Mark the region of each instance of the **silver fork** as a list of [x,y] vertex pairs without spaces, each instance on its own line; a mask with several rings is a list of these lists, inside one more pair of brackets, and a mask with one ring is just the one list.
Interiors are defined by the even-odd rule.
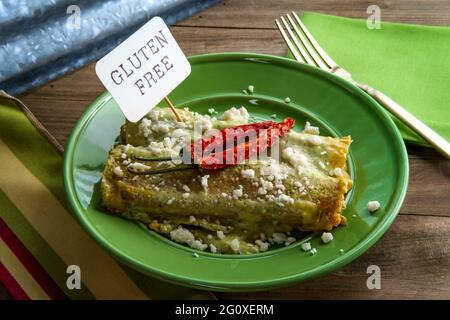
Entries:
[[432,145],[435,149],[448,159],[450,159],[450,145],[446,140],[409,112],[386,95],[367,85],[356,81],[352,78],[350,73],[338,65],[320,46],[302,22],[296,13],[292,10],[292,16],[288,13],[285,17],[280,17],[281,23],[277,18],[275,22],[281,34],[289,49],[297,61],[315,66],[332,73],[348,81],[357,86],[371,96],[380,104]]

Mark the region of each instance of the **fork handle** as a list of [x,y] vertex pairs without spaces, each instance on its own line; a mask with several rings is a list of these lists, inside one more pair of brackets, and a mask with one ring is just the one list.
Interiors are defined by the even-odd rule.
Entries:
[[358,87],[367,93],[394,115],[403,122],[415,132],[428,142],[440,153],[446,158],[450,160],[450,144],[441,136],[393,100],[383,93],[374,89],[367,85],[361,83],[357,83]]

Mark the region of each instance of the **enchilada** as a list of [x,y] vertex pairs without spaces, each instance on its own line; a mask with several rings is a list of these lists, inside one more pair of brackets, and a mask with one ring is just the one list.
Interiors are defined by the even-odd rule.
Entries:
[[[250,117],[245,108],[227,110],[220,119],[210,115],[203,115],[187,110],[178,110],[184,122],[177,122],[169,109],[154,108],[145,118],[136,123],[127,122],[121,127],[120,143],[111,150],[104,170],[101,186],[103,205],[110,211],[123,217],[140,221],[149,225],[151,229],[177,242],[186,244],[195,249],[221,253],[245,254],[266,251],[273,245],[289,245],[297,240],[292,235],[293,230],[310,231],[328,231],[346,222],[342,214],[346,194],[353,184],[346,168],[348,150],[351,143],[350,137],[337,138],[320,136],[317,128],[307,124],[302,132],[291,130],[282,136],[272,148],[277,150],[277,157],[271,156],[212,171],[204,171],[194,167],[182,170],[171,170],[178,165],[176,161],[146,161],[144,157],[177,158],[186,145],[196,140],[196,134],[207,135],[209,131],[233,127],[249,123]],[[136,174],[154,169],[168,171],[156,174]]]

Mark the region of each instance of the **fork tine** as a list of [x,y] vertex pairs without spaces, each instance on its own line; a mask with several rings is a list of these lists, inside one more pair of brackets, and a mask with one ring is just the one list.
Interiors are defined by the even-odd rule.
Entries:
[[292,41],[293,41],[297,48],[300,52],[307,64],[315,65],[314,61],[311,58],[300,43],[297,38],[292,31],[290,26],[286,21],[283,16],[281,16],[281,20],[284,25],[290,36]]
[[306,50],[316,65],[322,69],[324,69],[328,71],[330,71],[330,69],[327,64],[324,63],[324,62],[316,52],[310,45],[308,41],[309,40],[306,40],[303,34],[298,28],[296,24],[289,14],[286,15],[296,34],[303,46]]
[[328,56],[309,31],[302,22],[296,13],[296,12],[292,11],[292,13],[296,20],[300,28],[308,39],[311,44],[316,51],[323,60],[329,67],[329,68],[333,70],[334,69],[338,66],[334,60]]
[[275,22],[283,38],[289,49],[294,56],[297,61],[304,62],[305,64],[305,61],[298,50],[295,47],[284,30],[278,19],[275,19]]

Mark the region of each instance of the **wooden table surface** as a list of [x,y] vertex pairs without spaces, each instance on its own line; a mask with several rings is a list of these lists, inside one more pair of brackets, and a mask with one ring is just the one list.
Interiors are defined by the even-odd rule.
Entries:
[[[378,299],[401,298],[416,299],[421,298],[450,299],[450,163],[433,150],[409,146],[410,181],[406,200],[394,224],[378,243],[352,263],[326,276],[307,282],[276,290],[253,293],[217,293],[219,299],[271,298],[276,299],[335,298]],[[171,29],[186,55],[227,51],[247,51],[280,55],[285,55],[285,47],[273,23],[274,18],[290,10],[309,10],[350,17],[367,18],[366,8],[374,3],[380,6],[382,20],[435,25],[450,25],[450,0],[386,0],[382,1],[348,0],[341,1],[323,0],[308,1],[280,0],[229,0],[219,4],[175,25]],[[75,72],[19,97],[24,101],[37,117],[60,142],[64,144],[75,123],[83,111],[104,89],[94,73],[94,65],[90,64]],[[366,271],[369,265],[378,265],[381,269],[381,290],[369,290],[366,285],[368,275]]]

